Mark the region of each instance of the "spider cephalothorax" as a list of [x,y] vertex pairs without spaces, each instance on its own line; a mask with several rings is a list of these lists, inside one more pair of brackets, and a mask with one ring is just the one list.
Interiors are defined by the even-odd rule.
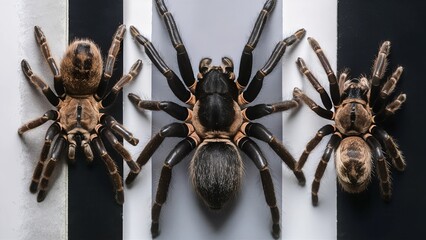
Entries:
[[[333,133],[322,158],[318,166],[312,186],[312,201],[315,206],[318,202],[318,193],[320,182],[332,152],[335,151],[335,161],[338,181],[345,191],[352,193],[358,193],[365,190],[369,183],[372,175],[373,164],[375,160],[383,199],[389,200],[391,196],[391,185],[387,161],[381,149],[384,149],[397,170],[404,171],[405,163],[402,155],[391,136],[378,125],[395,113],[406,99],[406,94],[400,94],[386,106],[389,96],[393,91],[403,71],[402,67],[398,67],[388,80],[381,84],[381,80],[384,76],[387,64],[387,57],[390,51],[390,42],[384,42],[375,61],[371,78],[364,77],[349,79],[346,71],[341,73],[338,81],[328,61],[318,43],[313,38],[308,38],[309,42],[319,58],[328,76],[330,87],[331,100],[326,92],[306,66],[303,60],[299,58],[297,62],[299,69],[308,79],[321,96],[322,101],[326,109],[319,106],[299,89],[295,89],[294,94],[307,104],[312,110],[322,117],[334,121],[334,125],[329,124],[321,128],[316,135],[307,145],[298,163],[297,170],[301,170],[309,154],[321,140],[325,136]],[[333,102],[334,112],[330,111]]]
[[[196,149],[190,164],[190,174],[195,191],[210,209],[220,209],[233,196],[237,193],[242,181],[243,163],[238,148],[250,157],[259,170],[267,203],[271,211],[273,222],[273,236],[278,238],[280,233],[279,218],[279,213],[276,202],[273,184],[267,161],[257,145],[250,137],[256,138],[268,143],[272,148],[291,169],[295,169],[295,160],[278,140],[262,125],[250,121],[274,113],[298,106],[298,102],[294,100],[286,101],[273,104],[261,104],[254,106],[244,107],[256,98],[261,88],[264,77],[270,73],[280,60],[287,47],[295,43],[304,36],[305,31],[301,29],[291,36],[279,42],[271,56],[262,69],[257,72],[250,83],[252,60],[252,51],[256,46],[265,23],[276,2],[272,0],[267,0],[258,18],[249,40],[243,51],[240,67],[240,73],[238,78],[234,75],[233,63],[230,58],[224,57],[220,66],[211,65],[211,59],[205,58],[200,61],[197,79],[195,79],[188,55],[180,37],[173,17],[162,0],[157,0],[156,5],[166,25],[173,44],[178,54],[178,64],[184,82],[164,63],[150,41],[140,34],[135,27],[131,26],[131,32],[137,42],[144,46],[146,53],[160,72],[165,76],[173,93],[183,102],[189,104],[189,109],[172,102],[160,101],[146,101],[133,94],[128,95],[130,99],[139,109],[162,110],[180,121],[163,127],[148,143],[137,160],[139,166],[145,165],[165,137],[181,137],[185,139],[178,143],[166,159],[161,173],[155,201],[152,210],[152,221],[151,232],[154,237],[159,234],[159,219],[161,208],[166,199],[171,178],[173,167],[177,164],[194,149]],[[302,172],[294,172],[299,181],[302,185],[306,181]],[[134,180],[138,173],[130,173],[126,180],[128,184]]]
[[[90,40],[75,40],[69,45],[61,62],[59,70],[51,54],[44,34],[39,27],[35,27],[35,37],[54,76],[56,95],[43,80],[32,72],[30,66],[26,60],[22,60],[22,70],[29,81],[36,87],[40,89],[50,102],[58,110],[50,110],[41,117],[26,124],[18,130],[19,134],[39,126],[51,119],[54,123],[47,130],[44,144],[39,161],[34,171],[30,191],[35,192],[39,191],[37,201],[43,201],[47,193],[49,179],[62,153],[68,149],[68,160],[74,161],[76,148],[81,147],[86,157],[89,162],[93,160],[93,149],[97,150],[107,167],[116,191],[116,199],[118,203],[122,204],[124,200],[123,187],[121,177],[117,170],[117,166],[106,150],[100,136],[108,140],[111,144],[121,155],[128,164],[132,172],[138,172],[141,168],[132,160],[130,155],[112,132],[121,136],[135,146],[139,141],[111,116],[103,113],[103,110],[111,105],[124,85],[128,84],[139,72],[143,64],[139,59],[132,67],[129,73],[122,77],[106,95],[106,87],[111,76],[116,56],[118,53],[125,30],[125,26],[121,25],[115,33],[104,70],[101,54],[98,46]],[[47,158],[51,150],[51,158]]]

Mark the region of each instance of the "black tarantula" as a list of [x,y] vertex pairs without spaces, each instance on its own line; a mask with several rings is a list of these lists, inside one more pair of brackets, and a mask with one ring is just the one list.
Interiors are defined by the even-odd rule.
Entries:
[[[250,137],[256,138],[268,143],[273,150],[277,153],[290,169],[295,170],[296,161],[273,134],[262,125],[251,121],[273,113],[283,111],[298,106],[298,102],[294,100],[285,101],[272,104],[263,104],[247,107],[243,107],[254,100],[260,91],[264,77],[270,73],[280,60],[287,47],[295,43],[303,37],[305,33],[304,28],[298,31],[293,35],[279,42],[263,68],[259,70],[250,82],[252,63],[252,52],[257,44],[268,17],[276,4],[276,0],[267,0],[257,19],[256,23],[242,54],[238,79],[234,73],[232,60],[226,57],[222,58],[222,66],[212,66],[210,58],[204,58],[200,62],[196,81],[187,52],[179,34],[176,24],[172,15],[168,10],[163,0],[156,0],[156,7],[166,26],[173,45],[177,53],[178,63],[183,82],[179,78],[163,61],[150,41],[140,34],[136,28],[131,26],[131,33],[137,42],[143,46],[148,56],[160,72],[165,76],[172,91],[181,101],[189,105],[189,109],[169,101],[148,101],[142,100],[134,94],[129,94],[129,98],[139,109],[160,110],[183,122],[172,123],[162,128],[148,143],[137,160],[139,166],[145,165],[155,151],[166,137],[180,137],[185,138],[177,144],[166,159],[162,169],[156,196],[152,209],[152,220],[151,231],[153,238],[159,234],[159,218],[161,209],[166,200],[172,173],[172,168],[177,164],[195,148],[196,150],[190,164],[190,174],[195,191],[210,209],[220,209],[238,190],[242,181],[243,165],[237,146],[250,158],[259,169],[266,201],[271,211],[273,223],[272,232],[274,237],[278,238],[280,234],[279,211],[277,207],[273,184],[267,161],[258,146]],[[305,179],[303,173],[293,171],[300,183],[304,185]],[[129,185],[139,173],[131,172],[125,181]]]
[[[133,145],[137,144],[138,140],[110,115],[102,113],[104,109],[112,105],[116,97],[125,85],[132,81],[141,69],[143,63],[139,59],[131,68],[130,72],[125,75],[107,92],[108,81],[111,77],[116,57],[119,51],[125,30],[125,26],[121,24],[115,32],[103,72],[103,62],[99,47],[92,41],[85,39],[74,40],[67,48],[59,68],[51,55],[45,35],[37,25],[35,29],[35,37],[43,55],[47,62],[54,76],[54,86],[56,94],[51,90],[47,83],[34,73],[26,60],[22,60],[21,64],[24,74],[32,85],[42,91],[48,100],[58,110],[49,110],[43,116],[25,124],[17,131],[20,135],[29,130],[37,127],[50,120],[54,121],[47,130],[44,143],[39,160],[33,174],[30,191],[34,193],[38,191],[37,201],[43,201],[47,193],[49,179],[62,153],[68,148],[68,158],[70,162],[74,161],[76,148],[81,147],[89,163],[93,160],[92,148],[97,151],[105,163],[113,183],[116,194],[116,201],[121,205],[124,201],[124,197],[122,180],[115,163],[106,150],[100,136],[104,137],[124,159],[132,171],[136,173],[140,171],[139,167],[132,159],[129,153],[118,140],[112,132],[119,135]],[[47,160],[50,150],[52,156]]]
[[[385,130],[378,126],[397,111],[406,100],[406,94],[400,94],[391,102],[387,103],[390,95],[393,91],[403,71],[403,67],[398,67],[386,81],[382,81],[387,67],[387,57],[390,52],[390,41],[385,41],[381,46],[373,66],[370,79],[364,76],[350,79],[346,70],[340,74],[338,81],[329,63],[317,41],[312,38],[308,38],[309,42],[319,59],[328,77],[330,88],[331,99],[300,57],[297,61],[297,65],[300,71],[304,74],[320,95],[325,108],[319,106],[299,89],[295,88],[294,95],[299,98],[317,114],[322,117],[334,121],[334,124],[328,124],[319,129],[316,135],[307,145],[298,162],[297,171],[302,169],[310,153],[325,136],[333,133],[315,173],[315,178],[312,184],[312,205],[318,205],[318,193],[320,182],[333,151],[335,151],[335,162],[338,181],[344,190],[350,193],[358,193],[365,190],[370,181],[372,173],[372,162],[375,161],[381,190],[381,195],[384,200],[390,200],[391,194],[391,182],[387,160],[381,149],[384,149],[392,161],[394,167],[399,171],[403,171],[406,165],[403,157],[394,140]],[[334,104],[334,113],[330,110]]]

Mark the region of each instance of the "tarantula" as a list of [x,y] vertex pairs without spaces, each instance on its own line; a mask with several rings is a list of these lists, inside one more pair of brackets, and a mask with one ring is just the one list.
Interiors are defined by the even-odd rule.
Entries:
[[[392,161],[394,167],[399,171],[403,171],[406,165],[402,154],[392,137],[378,125],[382,123],[397,111],[406,100],[406,95],[401,93],[394,100],[387,104],[390,95],[393,91],[403,71],[403,67],[399,66],[386,81],[382,81],[386,71],[387,64],[387,57],[390,52],[390,41],[385,41],[381,46],[373,66],[371,77],[349,78],[347,70],[341,73],[338,81],[323,51],[316,40],[308,37],[309,42],[319,59],[328,77],[330,88],[331,99],[300,57],[296,62],[299,69],[306,77],[320,95],[325,108],[319,106],[299,89],[295,88],[294,95],[299,98],[317,114],[322,117],[334,121],[334,124],[328,124],[319,129],[315,137],[309,141],[298,162],[296,171],[301,171],[310,153],[326,135],[332,134],[325,151],[317,168],[312,186],[312,205],[318,205],[318,193],[320,182],[333,151],[335,151],[335,162],[338,181],[344,190],[350,193],[358,193],[365,190],[370,181],[372,173],[372,162],[375,161],[381,190],[381,195],[384,200],[390,200],[391,194],[391,182],[387,160],[381,149],[384,149]],[[334,104],[334,113],[330,110]]]
[[[133,145],[137,145],[138,140],[110,115],[102,113],[104,109],[112,105],[116,97],[125,85],[137,76],[143,64],[139,59],[131,68],[130,72],[125,75],[107,92],[107,87],[125,30],[125,25],[120,25],[115,33],[108,53],[108,57],[103,72],[103,62],[99,47],[92,40],[78,39],[72,42],[66,50],[59,69],[51,54],[46,38],[40,27],[35,26],[35,37],[43,55],[47,62],[54,76],[54,84],[55,94],[44,80],[35,74],[26,60],[22,60],[21,67],[26,77],[33,86],[39,89],[57,110],[49,110],[41,117],[27,123],[17,130],[20,135],[29,130],[37,127],[50,120],[54,121],[47,130],[44,143],[39,160],[33,174],[30,191],[34,193],[38,192],[37,201],[42,202],[45,198],[47,193],[49,179],[61,154],[68,148],[68,158],[70,162],[74,162],[76,148],[81,147],[89,163],[94,159],[92,148],[97,151],[105,163],[113,183],[116,194],[116,201],[121,205],[124,201],[123,184],[115,163],[106,150],[100,136],[104,137],[125,160],[132,172],[139,172],[140,168],[132,159],[129,153],[118,140],[112,132],[122,137]],[[52,156],[47,160],[50,150]]]
[[[260,104],[255,106],[245,107],[245,105],[253,101],[260,91],[264,77],[270,73],[280,60],[287,47],[295,43],[304,36],[306,30],[302,29],[291,36],[279,42],[264,67],[257,72],[250,83],[252,60],[252,52],[256,46],[267,19],[276,4],[276,0],[267,0],[257,19],[256,23],[249,39],[243,50],[238,78],[234,75],[233,63],[230,58],[222,57],[222,66],[213,66],[210,58],[205,58],[200,61],[197,79],[195,79],[188,54],[182,41],[172,14],[168,10],[163,0],[156,0],[156,6],[166,26],[173,45],[177,53],[179,68],[184,84],[177,75],[167,66],[149,40],[140,34],[136,28],[131,26],[131,33],[135,40],[144,47],[147,54],[159,71],[165,76],[172,91],[181,101],[189,105],[189,108],[167,101],[150,101],[142,100],[134,94],[129,94],[129,100],[140,109],[157,110],[164,111],[176,119],[185,122],[176,122],[163,127],[148,143],[137,160],[138,166],[144,166],[165,138],[170,137],[180,137],[185,138],[178,143],[165,160],[161,173],[155,201],[152,208],[152,220],[151,231],[153,238],[159,234],[159,218],[161,209],[166,200],[173,167],[177,164],[194,149],[196,150],[190,164],[190,175],[195,191],[207,206],[212,209],[220,209],[238,190],[242,181],[243,163],[237,147],[247,154],[259,169],[266,201],[270,208],[273,221],[273,236],[278,238],[280,234],[279,217],[279,211],[277,207],[273,184],[267,161],[258,146],[250,137],[256,138],[268,143],[273,150],[277,153],[290,169],[295,170],[295,160],[274,135],[267,130],[263,125],[251,121],[273,113],[282,111],[299,106],[295,99],[271,104]],[[137,176],[138,172],[130,172],[125,183],[130,184]],[[305,181],[303,173],[293,171],[299,181],[302,185]]]

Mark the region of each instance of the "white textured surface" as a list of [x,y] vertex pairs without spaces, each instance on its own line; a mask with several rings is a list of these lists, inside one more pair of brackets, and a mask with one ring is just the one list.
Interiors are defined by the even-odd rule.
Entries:
[[[283,75],[283,99],[291,98],[293,88],[298,87],[305,91],[315,102],[322,104],[319,95],[308,81],[297,69],[295,62],[286,61],[287,58],[302,57],[310,69],[327,91],[329,87],[327,77],[317,57],[307,41],[307,37],[313,37],[319,42],[330,62],[332,68],[336,70],[337,44],[337,0],[318,1],[314,0],[299,1],[295,0],[284,0],[283,21],[284,34],[287,35],[299,28],[306,28],[307,34],[298,47],[284,56]],[[310,155],[303,169],[307,180],[305,187],[299,187],[289,180],[293,176],[292,172],[284,168],[283,175],[283,213],[284,218],[282,239],[336,239],[337,235],[336,184],[334,162],[331,158],[321,181],[319,193],[319,206],[313,207],[311,203],[311,185],[314,178],[315,171],[330,137],[325,137]],[[329,122],[317,115],[304,104],[296,114],[283,113],[283,131],[284,141],[297,161],[309,140],[314,137],[318,129]]]
[[43,1],[20,1],[2,1],[0,25],[3,33],[0,42],[1,49],[2,77],[0,84],[3,91],[0,95],[1,108],[4,114],[1,119],[2,133],[1,154],[2,152],[2,165],[0,176],[0,187],[2,194],[0,201],[0,239],[66,239],[66,221],[67,217],[66,204],[66,171],[62,170],[64,164],[59,164],[53,176],[54,182],[45,201],[37,204],[36,195],[29,193],[29,185],[33,171],[39,156],[48,124],[28,132],[21,138],[16,133],[21,124],[40,116],[46,111],[53,108],[41,93],[34,90],[26,80],[20,69],[20,62],[23,57],[29,61],[34,71],[51,84],[53,83],[52,75],[42,56],[34,38],[34,25],[41,26],[48,38],[53,55],[60,58],[67,42],[67,2],[51,0]]

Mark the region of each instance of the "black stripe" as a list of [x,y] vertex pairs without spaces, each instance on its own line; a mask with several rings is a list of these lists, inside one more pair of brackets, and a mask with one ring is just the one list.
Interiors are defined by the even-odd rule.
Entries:
[[[68,206],[68,236],[70,240],[91,239],[122,239],[122,207],[115,202],[114,194],[112,190],[112,184],[109,178],[108,173],[101,159],[96,155],[92,166],[87,166],[84,155],[81,152],[76,155],[76,161],[75,165],[69,167],[69,178],[68,189],[69,193]],[[110,0],[93,0],[89,1],[81,0],[69,0],[69,38],[70,42],[76,38],[89,38],[93,40],[100,46],[104,59],[111,43],[112,37],[116,29],[123,20],[123,5],[122,1]],[[118,121],[122,122],[122,93],[117,98],[116,103],[109,111]],[[114,70],[113,77],[111,78],[109,87],[118,80],[122,73],[122,55],[119,53]],[[122,173],[122,163],[121,159],[108,144],[105,144],[113,159],[117,160],[117,163]]]
[[407,170],[401,174],[392,167],[393,195],[390,203],[386,203],[381,199],[377,175],[375,173],[368,189],[363,193],[355,195],[345,193],[338,187],[337,203],[338,217],[338,239],[416,239],[426,234],[426,230],[423,219],[426,214],[424,203],[426,199],[426,176],[424,172],[426,168],[426,161],[423,161],[425,128],[423,127],[426,120],[425,114],[419,114],[419,109],[424,110],[424,94],[426,87],[426,82],[416,79],[424,79],[425,59],[426,51],[424,45],[426,36],[425,27],[425,16],[426,2],[419,1],[382,0],[378,1],[338,1],[338,69],[350,68],[352,77],[359,77],[361,73],[371,76],[371,65],[381,43],[386,40],[390,40],[392,45],[387,77],[399,65],[406,67],[395,93],[406,92],[408,100],[400,111],[393,117],[386,122],[384,127],[398,142],[406,158],[407,164]]

